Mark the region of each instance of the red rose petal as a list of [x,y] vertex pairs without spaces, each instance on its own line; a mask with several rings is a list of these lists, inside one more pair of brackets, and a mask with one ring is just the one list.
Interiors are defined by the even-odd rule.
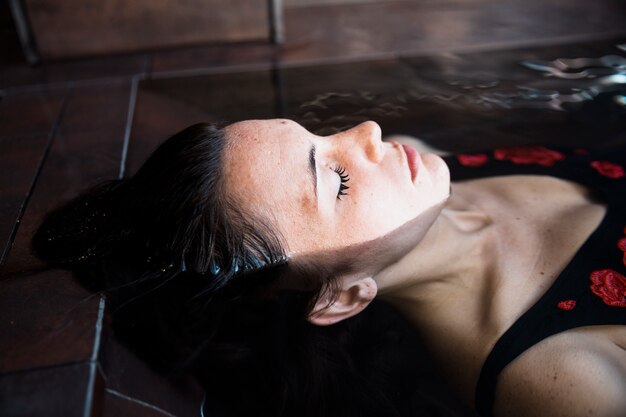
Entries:
[[590,164],[598,173],[609,178],[615,179],[624,177],[626,174],[623,167],[620,165],[612,163],[608,161],[592,161]]
[[563,310],[570,311],[574,309],[576,305],[576,300],[566,300],[559,302],[557,305],[558,308]]
[[472,167],[478,167],[484,165],[488,160],[488,156],[485,154],[458,154],[457,158],[460,164],[465,166]]
[[564,159],[564,155],[559,152],[542,147],[537,146],[535,147],[518,147],[497,149],[493,150],[495,159],[500,160],[509,160],[516,164],[537,164],[548,167],[548,166],[552,166],[558,161]]
[[624,252],[626,252],[626,237],[624,237],[619,240],[617,245],[620,250]]
[[603,299],[604,303],[610,306],[621,307],[626,307],[626,277],[611,269],[593,271],[590,276],[590,280],[593,282],[590,288],[592,292]]

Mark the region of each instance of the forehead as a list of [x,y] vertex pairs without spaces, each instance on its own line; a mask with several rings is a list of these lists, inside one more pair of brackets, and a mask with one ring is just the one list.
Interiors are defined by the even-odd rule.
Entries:
[[308,175],[308,154],[313,135],[294,122],[281,119],[272,120],[254,120],[241,122],[228,126],[224,130],[228,144],[224,157],[224,180],[228,194],[236,199],[243,208],[261,216],[268,217],[278,225],[286,227],[297,222],[296,218],[311,211],[314,204],[314,196],[313,185]]
[[228,145],[224,159],[224,171],[227,177],[234,177],[255,183],[271,179],[277,181],[282,178],[285,170],[296,168],[306,168],[307,147],[311,144],[311,134],[299,125],[292,121],[279,119],[271,120],[252,120],[239,122],[229,126],[224,129]]
[[304,136],[312,136],[308,131],[298,124],[290,120],[284,119],[273,119],[269,120],[250,120],[238,122],[228,126],[224,130],[230,148],[236,151],[241,151],[245,149],[251,149],[269,155],[274,151],[284,148],[291,148],[301,146],[305,140]]

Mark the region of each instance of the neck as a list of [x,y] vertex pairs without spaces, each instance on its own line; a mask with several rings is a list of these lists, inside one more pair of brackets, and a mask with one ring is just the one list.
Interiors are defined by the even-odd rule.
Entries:
[[440,303],[441,290],[447,291],[446,300],[451,296],[464,297],[471,297],[485,290],[485,278],[494,268],[495,254],[491,229],[492,219],[484,209],[476,205],[460,187],[454,186],[452,194],[441,214],[419,244],[398,262],[387,267],[376,276],[380,295],[404,311],[409,304],[412,310],[422,304]]
[[474,360],[483,354],[486,340],[492,340],[481,336],[491,332],[493,327],[489,317],[498,287],[498,266],[499,256],[494,223],[489,213],[481,207],[482,201],[453,187],[452,194],[441,214],[419,244],[398,262],[388,267],[375,277],[379,287],[379,294],[392,304],[410,320],[421,334],[426,345],[434,355],[434,359],[458,395],[469,393],[463,398],[471,404],[474,379],[480,370],[480,361]]

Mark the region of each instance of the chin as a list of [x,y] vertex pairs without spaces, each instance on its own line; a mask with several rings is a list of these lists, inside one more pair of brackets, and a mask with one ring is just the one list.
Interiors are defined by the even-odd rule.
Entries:
[[422,156],[423,163],[430,175],[433,192],[440,197],[440,201],[444,201],[450,196],[450,172],[448,167],[444,160],[438,155],[430,153]]

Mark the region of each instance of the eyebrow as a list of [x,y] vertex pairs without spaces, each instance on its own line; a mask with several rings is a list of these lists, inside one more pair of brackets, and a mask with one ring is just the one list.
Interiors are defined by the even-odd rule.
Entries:
[[316,162],[315,155],[316,157],[316,148],[314,143],[309,152],[309,171],[311,175],[312,180],[316,198],[316,203],[318,199],[318,186],[317,188],[318,180]]

